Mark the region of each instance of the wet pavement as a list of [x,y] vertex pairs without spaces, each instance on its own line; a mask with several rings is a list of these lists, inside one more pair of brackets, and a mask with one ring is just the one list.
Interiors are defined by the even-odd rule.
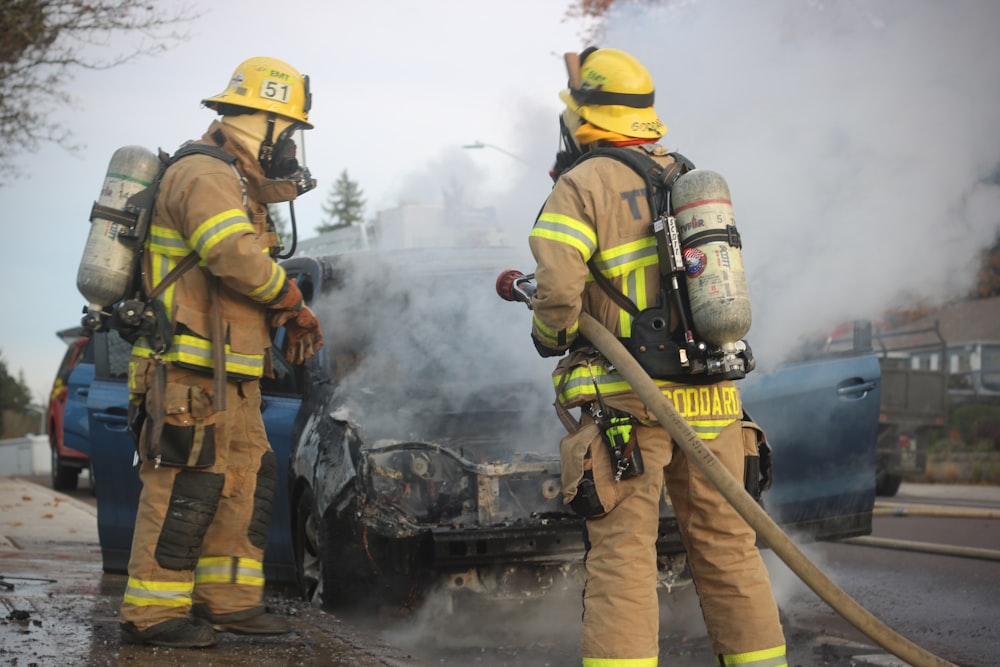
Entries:
[[[579,664],[579,597],[538,609],[518,607],[452,614],[439,605],[427,604],[409,618],[363,620],[322,611],[302,601],[290,591],[269,589],[266,604],[291,620],[295,632],[282,637],[260,638],[223,634],[217,647],[195,650],[123,645],[119,643],[118,610],[127,577],[102,572],[95,504],[82,480],[79,492],[55,493],[46,478],[0,477],[0,664],[17,667],[120,666],[180,667],[248,665],[270,667],[298,665],[416,667],[465,667],[470,664],[485,667],[568,667]],[[882,651],[831,613],[807,615],[796,609],[786,626],[789,643],[789,664],[798,667],[900,667],[905,664]],[[661,664],[684,667],[713,663],[693,588],[685,587],[666,597],[661,609]],[[961,487],[938,488],[921,485],[922,502],[970,501]],[[1000,501],[1000,488],[967,490],[995,507]]]
[[425,663],[371,635],[365,634],[334,616],[277,591],[271,591],[266,602],[276,613],[288,615],[295,631],[289,635],[262,639],[222,633],[218,646],[196,650],[124,645],[119,643],[118,610],[127,577],[103,573],[94,506],[18,477],[0,477],[0,664],[21,667],[58,665],[105,666],[131,665],[172,666],[211,665],[215,666],[244,665],[263,667],[296,665],[419,666]]

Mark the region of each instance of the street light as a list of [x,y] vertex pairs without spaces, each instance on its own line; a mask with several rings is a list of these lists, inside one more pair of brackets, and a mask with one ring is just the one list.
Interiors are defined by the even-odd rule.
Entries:
[[513,158],[528,166],[528,162],[519,156],[498,146],[476,140],[474,143],[463,145],[462,148],[467,149],[475,149],[492,148]]

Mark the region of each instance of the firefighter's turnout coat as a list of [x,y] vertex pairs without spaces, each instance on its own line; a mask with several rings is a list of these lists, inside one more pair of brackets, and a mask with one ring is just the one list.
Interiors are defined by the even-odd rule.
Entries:
[[[175,161],[164,174],[154,211],[144,257],[145,287],[151,291],[186,255],[196,251],[199,265],[188,270],[161,295],[173,336],[167,352],[155,354],[148,339],[140,338],[133,346],[129,382],[133,403],[144,404],[147,415],[139,439],[142,487],[121,617],[142,630],[163,621],[187,616],[193,602],[207,604],[211,613],[250,617],[263,612],[263,556],[276,480],[276,461],[266,436],[261,412],[259,378],[271,372],[267,314],[289,291],[289,278],[268,252],[277,240],[266,228],[266,203],[295,199],[294,184],[266,179],[254,155],[237,140],[226,126],[216,120],[198,143],[217,145],[237,159],[231,164],[212,156],[197,154]],[[222,342],[225,352],[225,410],[218,413],[213,378],[213,346]],[[224,341],[213,341],[213,317],[220,316]]]
[[[587,312],[620,338],[630,337],[633,316],[619,307],[590,275],[589,261],[641,309],[654,305],[661,286],[658,256],[643,179],[624,163],[610,157],[594,157],[580,162],[557,180],[530,233],[529,244],[536,261],[537,292],[532,301],[532,335],[541,351],[567,351],[552,374],[560,405],[569,409],[581,406],[581,428],[561,442],[564,500],[585,509],[588,543],[582,651],[585,665],[637,667],[657,664],[658,622],[656,543],[664,480],[677,518],[712,644],[721,664],[749,667],[774,667],[785,664],[785,643],[767,573],[755,544],[754,532],[661,428],[624,379],[585,341],[578,340],[579,313]],[[757,456],[759,430],[744,426],[739,390],[732,381],[692,384],[653,378],[678,411],[736,478],[743,479],[746,460]],[[630,413],[638,419],[633,431],[644,465],[641,476],[616,480],[609,452],[586,408],[599,396],[607,406]],[[624,150],[649,151],[664,166],[673,160],[661,146],[631,146]]]

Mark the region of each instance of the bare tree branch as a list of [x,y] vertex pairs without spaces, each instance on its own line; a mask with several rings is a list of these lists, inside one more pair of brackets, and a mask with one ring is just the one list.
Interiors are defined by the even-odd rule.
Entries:
[[[18,155],[37,151],[43,144],[52,143],[74,153],[81,149],[69,129],[51,119],[57,109],[77,106],[74,98],[65,91],[78,70],[106,70],[143,57],[159,55],[189,37],[181,28],[197,17],[190,6],[162,0],[0,0],[0,148],[0,188],[24,174],[15,161]],[[136,36],[140,39],[126,50],[118,50],[104,56],[99,55],[122,38]]]

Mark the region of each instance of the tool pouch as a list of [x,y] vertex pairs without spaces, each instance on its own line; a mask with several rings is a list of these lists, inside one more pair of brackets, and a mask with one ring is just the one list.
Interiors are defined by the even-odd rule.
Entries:
[[742,432],[745,458],[744,477],[745,490],[760,504],[762,504],[762,495],[772,484],[772,461],[771,450],[766,440],[766,436],[762,428],[754,422],[750,421],[745,412],[742,424]]
[[635,419],[627,413],[615,410],[610,408],[603,424],[599,422],[601,429],[601,437],[607,448],[611,458],[611,467],[615,474],[615,480],[629,479],[641,475],[644,470],[640,450],[634,430]]
[[569,504],[575,513],[585,518],[597,516],[606,513],[609,509],[600,499],[594,477],[592,451],[601,441],[598,426],[593,423],[588,423],[563,438],[560,444],[561,471],[562,477],[562,491],[565,504]]
[[205,468],[214,465],[216,456],[216,439],[218,415],[214,410],[211,395],[196,384],[187,384],[169,381],[164,377],[166,381],[154,382],[145,396],[148,425],[144,438],[143,459],[157,464],[195,468]]

